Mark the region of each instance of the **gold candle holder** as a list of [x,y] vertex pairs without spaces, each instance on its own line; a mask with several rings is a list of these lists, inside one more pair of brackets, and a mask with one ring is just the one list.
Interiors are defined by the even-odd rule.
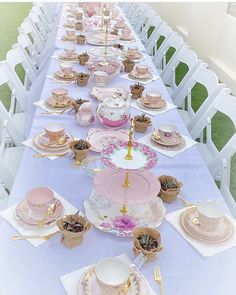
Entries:
[[128,147],[128,151],[126,156],[125,157],[126,160],[132,160],[133,158],[131,154],[132,149],[133,141],[134,125],[135,126],[133,118],[131,120],[131,125],[129,133],[129,139],[127,147]]

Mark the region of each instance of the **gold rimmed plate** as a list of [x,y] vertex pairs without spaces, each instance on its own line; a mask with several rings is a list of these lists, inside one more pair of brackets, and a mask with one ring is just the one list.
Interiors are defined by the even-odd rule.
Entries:
[[71,81],[75,81],[76,79],[75,74],[73,72],[68,74],[66,74],[61,71],[56,71],[54,74],[54,78],[59,79],[57,80],[68,81],[66,82]]
[[70,97],[66,97],[65,100],[61,101],[62,102],[57,101],[51,96],[47,98],[44,102],[45,106],[52,108],[57,108],[64,109],[69,108],[71,107],[71,103],[75,100],[74,99]]
[[[59,144],[54,143],[52,146],[49,141],[49,143],[42,143],[42,135],[45,133],[40,133],[33,138],[33,143],[36,148],[43,152],[48,152],[52,153],[63,154],[69,152],[70,148],[69,149],[69,144],[73,139],[74,138],[70,135],[68,135],[68,139],[66,139],[66,142],[62,144],[58,143]],[[41,137],[41,142],[40,140]]]
[[186,141],[184,139],[181,134],[177,134],[171,138],[167,140],[163,139],[159,134],[160,133],[155,132],[151,134],[151,139],[158,144],[165,146],[169,146],[170,147],[179,145]]
[[142,97],[137,100],[137,103],[142,107],[153,109],[160,109],[166,107],[167,104],[165,100],[163,99],[158,99],[157,103],[155,104],[148,103],[146,102],[146,98],[144,97]]

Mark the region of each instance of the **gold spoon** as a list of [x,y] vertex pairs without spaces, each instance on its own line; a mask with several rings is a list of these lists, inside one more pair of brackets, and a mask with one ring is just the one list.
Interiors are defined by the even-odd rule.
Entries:
[[58,154],[54,153],[56,154],[51,153],[53,154],[34,154],[33,157],[36,158],[51,157],[62,157],[66,155],[68,153]]
[[122,290],[124,295],[126,295],[131,285],[131,282],[129,277],[127,281],[127,282],[123,288],[123,290]]
[[47,235],[41,235],[43,236],[38,235],[26,236],[12,236],[11,239],[14,240],[18,240],[33,239],[41,239],[48,240],[55,236],[59,233],[61,232],[58,231]]
[[61,111],[52,111],[42,112],[40,113],[44,115],[53,114],[62,114],[67,110],[65,109]]
[[56,204],[54,203],[55,204],[50,204],[42,219],[38,222],[37,227],[41,228],[42,227],[43,227],[47,219],[54,213],[56,208]]

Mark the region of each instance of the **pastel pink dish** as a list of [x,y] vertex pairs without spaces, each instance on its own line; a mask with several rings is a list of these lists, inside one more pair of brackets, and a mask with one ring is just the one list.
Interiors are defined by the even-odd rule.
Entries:
[[146,94],[146,99],[144,100],[151,104],[155,105],[156,104],[161,100],[162,96],[161,94],[156,91],[148,91]]
[[128,47],[127,54],[128,52],[128,55],[132,56],[136,56],[138,52],[138,47],[136,46],[132,46]]
[[63,135],[64,137],[65,131],[64,126],[62,124],[58,123],[54,123],[47,125],[45,128],[46,135],[51,141],[55,141],[62,137]]
[[148,72],[149,68],[149,66],[145,65],[136,65],[135,70],[136,68],[137,73],[143,75],[141,74],[146,74]]
[[55,100],[56,101],[60,101],[58,102],[64,101],[68,94],[68,90],[63,88],[58,88],[53,90],[52,91],[52,95]]
[[131,30],[128,28],[123,29],[121,30],[121,34],[123,38],[129,38],[131,34]]
[[69,47],[71,48],[67,48],[63,49],[65,50],[65,53],[67,57],[71,57],[75,54],[76,48],[74,47]]
[[40,216],[44,215],[44,214],[48,208],[48,206],[52,203],[54,198],[54,194],[52,190],[48,188],[40,187],[36,188],[34,188],[27,193],[26,198],[27,202],[29,207],[36,216]]

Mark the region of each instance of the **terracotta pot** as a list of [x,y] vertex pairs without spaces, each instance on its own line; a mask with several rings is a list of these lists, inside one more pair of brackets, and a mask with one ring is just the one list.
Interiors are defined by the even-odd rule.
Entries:
[[79,22],[77,22],[76,25],[76,30],[83,31],[83,23]]
[[135,62],[131,60],[127,59],[122,62],[124,66],[124,71],[128,73],[130,73],[133,69],[135,65]]
[[76,77],[77,85],[82,87],[87,85],[88,81],[90,77],[90,75],[88,74],[80,73],[76,75]]
[[163,175],[158,178],[161,183],[165,181],[170,180],[176,185],[176,188],[170,189],[165,190],[161,187],[160,191],[158,195],[163,201],[167,203],[171,203],[176,200],[177,196],[178,195],[183,184],[177,180],[177,179],[172,176],[164,175]]
[[84,45],[86,40],[86,37],[83,35],[76,35],[77,43],[81,45]]
[[[133,241],[134,245],[133,248],[135,255],[140,255],[138,254],[143,253],[146,257],[148,262],[156,259],[157,253],[161,251],[163,247],[161,245],[161,238],[160,233],[156,230],[151,228],[145,227],[136,227],[133,231]],[[148,251],[142,248],[138,239],[140,237],[144,235],[147,235],[151,237],[156,240],[157,240],[158,245],[157,248],[153,249],[151,250],[153,251]]]
[[[57,225],[60,231],[61,235],[61,242],[66,248],[70,249],[75,247],[81,244],[82,243],[84,234],[91,228],[91,224],[83,217],[79,215],[73,214],[75,215],[68,215],[64,218],[60,219],[57,221]],[[83,227],[83,230],[79,232],[74,233],[64,229],[64,222],[70,222],[73,221],[80,223]]]
[[75,140],[70,143],[70,148],[74,153],[74,159],[80,161],[81,161],[87,157],[89,150],[89,148],[92,146],[86,141],[84,141],[88,144],[87,145],[88,148],[81,150],[76,149],[75,146],[77,145],[78,141],[79,140]]
[[149,122],[142,122],[134,120],[134,124],[135,124],[134,128],[136,132],[144,133],[148,130],[146,129],[152,124]]
[[141,97],[144,90],[145,89],[144,86],[140,85],[139,87],[134,86],[136,85],[132,85],[130,86],[132,97],[133,99],[137,99]]
[[80,57],[79,58],[80,64],[84,66],[85,64],[89,59],[89,55],[88,54],[84,55],[86,54],[82,54],[78,56]]

